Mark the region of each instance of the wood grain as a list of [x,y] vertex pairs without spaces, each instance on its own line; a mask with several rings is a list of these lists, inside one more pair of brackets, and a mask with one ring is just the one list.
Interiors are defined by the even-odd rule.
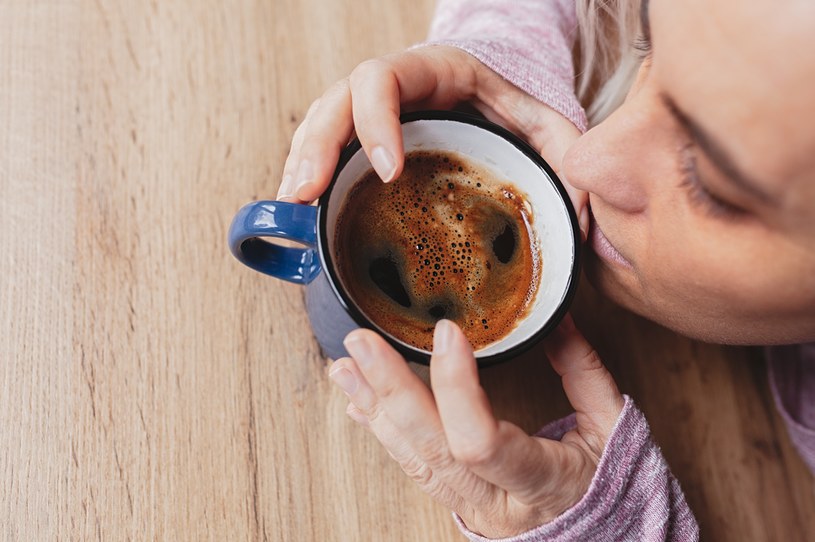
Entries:
[[[303,311],[302,289],[271,280],[240,266],[226,253],[225,230],[236,208],[250,199],[274,196],[292,133],[313,98],[363,59],[403,47],[423,38],[434,2],[381,2],[372,0],[40,1],[0,1],[0,433],[0,535],[7,540],[459,540],[448,513],[419,492],[372,438],[345,418],[343,395],[331,387]],[[634,396],[644,411],[709,540],[802,540],[815,538],[813,480],[791,447],[768,393],[760,351],[695,344],[601,301],[586,285],[576,305],[577,318],[606,359],[624,391]],[[497,412],[531,430],[569,410],[562,393],[539,350],[482,374]]]

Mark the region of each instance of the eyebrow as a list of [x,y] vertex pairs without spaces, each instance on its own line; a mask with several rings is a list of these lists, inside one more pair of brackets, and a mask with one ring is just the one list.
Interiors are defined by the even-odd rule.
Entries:
[[668,96],[663,93],[662,98],[668,109],[676,119],[688,132],[696,143],[719,171],[736,186],[763,202],[768,203],[774,202],[775,198],[762,189],[756,181],[739,169],[736,163],[720,143],[716,140],[685,112],[681,110],[675,102]]

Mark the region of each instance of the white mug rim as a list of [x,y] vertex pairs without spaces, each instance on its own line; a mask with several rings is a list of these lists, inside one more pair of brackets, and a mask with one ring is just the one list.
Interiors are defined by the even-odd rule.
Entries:
[[[571,268],[561,300],[549,318],[535,331],[518,344],[500,352],[480,356],[476,353],[478,365],[482,367],[502,362],[515,357],[535,345],[557,326],[568,311],[579,281],[581,236],[576,214],[564,186],[550,165],[528,144],[504,128],[477,116],[455,111],[421,111],[402,115],[401,120],[402,124],[426,120],[436,120],[457,122],[488,131],[506,140],[542,170],[549,180],[565,206],[572,232],[572,246]],[[387,341],[409,360],[429,365],[430,353],[393,338],[368,318],[356,304],[342,285],[328,247],[327,227],[328,217],[327,207],[331,199],[332,190],[340,174],[348,163],[361,149],[361,143],[355,139],[342,152],[330,185],[319,201],[317,212],[317,243],[321,266],[335,295],[351,318],[360,326],[380,332]]]

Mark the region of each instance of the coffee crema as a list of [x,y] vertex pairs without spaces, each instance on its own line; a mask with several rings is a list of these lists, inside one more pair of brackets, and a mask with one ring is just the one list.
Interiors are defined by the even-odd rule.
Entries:
[[521,192],[510,183],[499,179],[486,169],[455,153],[443,151],[418,151],[407,154],[401,177],[385,185],[372,170],[351,189],[338,216],[335,241],[337,265],[342,281],[353,300],[366,316],[388,334],[409,345],[430,351],[435,323],[446,317],[460,326],[476,350],[505,337],[527,313],[538,287],[542,263],[532,228],[533,215]]

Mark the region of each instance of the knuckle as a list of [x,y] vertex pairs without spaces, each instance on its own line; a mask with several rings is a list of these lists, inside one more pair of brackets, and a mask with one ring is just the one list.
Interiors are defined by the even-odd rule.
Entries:
[[383,382],[379,382],[374,386],[376,394],[380,399],[389,399],[395,397],[404,390],[402,387],[398,385],[393,379],[388,379]]
[[[329,101],[336,101],[336,99],[340,99],[344,98],[349,91],[349,85],[348,78],[343,78],[332,85],[327,89],[323,96],[323,97]],[[324,102],[327,100],[323,100]]]
[[[552,135],[546,126],[534,121],[522,121],[520,127],[521,132],[525,134],[536,150],[543,151],[551,146],[552,142]],[[522,115],[515,118],[524,118]]]
[[433,482],[434,478],[433,471],[428,466],[428,465],[415,456],[414,456],[400,466],[402,469],[409,478],[422,487],[429,487]]
[[585,353],[580,361],[580,366],[587,371],[598,371],[605,372],[606,369],[599,355],[595,349],[591,349]]
[[444,76],[439,79],[454,82],[459,89],[462,98],[469,100],[477,95],[479,84],[479,80],[478,68],[480,62],[474,63],[475,58],[468,53],[456,49],[453,55],[447,55],[444,59]]
[[444,469],[449,467],[454,464],[455,460],[451,454],[450,450],[443,436],[430,439],[422,445],[418,452],[425,460],[428,464],[432,465],[437,469]]
[[379,426],[386,418],[385,412],[378,401],[374,401],[369,404],[357,405],[358,409],[368,418],[369,425],[374,426]]
[[497,442],[492,438],[477,440],[460,444],[454,447],[450,446],[452,455],[456,460],[465,465],[471,467],[477,467],[491,464],[495,460],[498,450]]
[[352,71],[349,79],[351,87],[355,87],[361,82],[371,78],[380,77],[390,70],[390,65],[386,60],[379,58],[365,60],[361,63]]
[[586,385],[590,384],[603,390],[616,389],[616,385],[613,377],[604,364],[596,350],[592,349],[581,356],[574,364],[568,372],[580,374],[579,379]]
[[383,400],[388,400],[396,396],[402,392],[402,388],[389,380],[385,382],[380,384],[376,388],[376,396]]

